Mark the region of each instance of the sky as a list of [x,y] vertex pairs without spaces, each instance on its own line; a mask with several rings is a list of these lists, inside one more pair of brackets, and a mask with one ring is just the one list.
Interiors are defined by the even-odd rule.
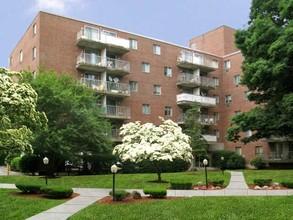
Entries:
[[4,67],[8,68],[8,58],[11,52],[23,35],[28,27],[39,11],[44,11],[76,19],[90,22],[118,29],[184,46],[188,46],[188,41],[192,38],[214,29],[220,26],[225,25],[235,29],[242,29],[246,27],[250,10],[251,0],[1,0],[1,18],[0,27],[2,31],[0,33],[0,67]]

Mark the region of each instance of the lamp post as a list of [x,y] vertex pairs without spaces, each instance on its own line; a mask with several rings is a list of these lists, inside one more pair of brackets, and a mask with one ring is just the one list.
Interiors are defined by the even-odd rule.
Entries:
[[206,187],[208,190],[208,186],[207,173],[207,169],[208,161],[209,160],[205,159],[204,158],[203,163],[205,167],[205,173],[206,183]]
[[112,191],[113,203],[115,200],[115,174],[117,173],[118,169],[117,165],[115,164],[114,163],[111,167],[111,171],[113,175],[113,184]]
[[46,170],[45,177],[45,181],[46,185],[48,185],[47,178],[47,172],[48,174],[47,168],[48,170],[47,166],[49,163],[49,159],[46,157],[44,157],[43,160],[43,162],[46,168],[44,169]]
[[222,155],[221,160],[221,166],[222,174],[224,174],[224,157]]

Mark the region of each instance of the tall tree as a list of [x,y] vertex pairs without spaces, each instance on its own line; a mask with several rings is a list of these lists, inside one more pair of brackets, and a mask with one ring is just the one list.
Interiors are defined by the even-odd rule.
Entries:
[[[37,94],[29,84],[23,84],[16,82],[21,78],[21,74],[17,72],[11,72],[4,68],[0,68],[0,152],[6,155],[7,163],[12,157],[21,153],[32,153],[32,148],[31,143],[33,136],[33,131],[47,125],[47,119],[45,114],[36,110]],[[11,79],[15,79],[15,82]]]
[[47,156],[50,160],[49,165],[52,172],[66,160],[76,163],[83,160],[83,169],[87,169],[87,162],[96,162],[106,156],[111,154],[112,144],[108,136],[111,128],[109,123],[103,118],[97,106],[98,96],[94,91],[78,83],[73,77],[68,74],[58,74],[54,72],[42,72],[37,75],[35,79],[31,80],[27,77],[28,80],[39,95],[37,105],[39,110],[46,112],[48,119],[48,129],[37,132],[33,146],[35,152],[43,157]]
[[158,182],[162,181],[161,180],[161,172],[160,161],[172,161],[175,159],[181,159],[190,162],[192,158],[192,150],[189,144],[189,137],[183,133],[181,127],[172,121],[161,118],[163,123],[158,127],[150,123],[142,124],[138,121],[134,123],[133,122],[123,125],[120,133],[123,137],[122,144],[115,146],[113,153],[118,155],[121,160],[125,161],[129,160],[136,163],[146,160],[152,161],[157,172],[158,178]]
[[[227,139],[231,141],[236,141],[240,139],[244,142],[255,141],[262,138],[269,138],[273,136],[293,137],[293,121],[292,119],[293,111],[293,24],[292,20],[293,14],[293,0],[269,0],[265,1],[253,0],[251,7],[250,18],[247,28],[236,32],[236,44],[245,57],[242,68],[244,73],[242,80],[242,84],[248,87],[251,93],[248,97],[250,101],[255,102],[258,106],[231,119],[231,127],[227,130]],[[250,130],[253,132],[252,136],[241,138],[240,132]]]

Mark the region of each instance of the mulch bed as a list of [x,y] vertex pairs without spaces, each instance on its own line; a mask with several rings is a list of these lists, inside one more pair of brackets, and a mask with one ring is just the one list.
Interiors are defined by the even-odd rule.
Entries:
[[179,199],[183,197],[167,197],[159,199],[157,199],[149,197],[143,197],[140,199],[135,199],[130,196],[128,196],[121,201],[114,201],[113,203],[113,199],[112,196],[107,196],[96,202],[98,204],[105,204],[110,205],[125,204],[142,203],[149,202],[153,202],[169,200]]

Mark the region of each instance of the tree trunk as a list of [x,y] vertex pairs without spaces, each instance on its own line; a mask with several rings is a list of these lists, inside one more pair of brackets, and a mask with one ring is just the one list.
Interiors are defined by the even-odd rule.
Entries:
[[154,166],[156,170],[157,174],[158,177],[157,182],[161,182],[161,170],[159,164],[158,165],[155,161],[154,164]]

